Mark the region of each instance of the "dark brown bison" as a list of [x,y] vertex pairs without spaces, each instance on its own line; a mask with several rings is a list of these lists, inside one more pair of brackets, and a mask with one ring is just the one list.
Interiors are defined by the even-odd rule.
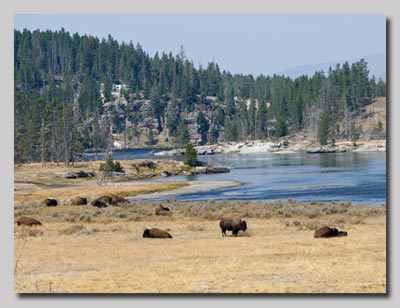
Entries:
[[239,217],[225,217],[220,220],[220,225],[223,237],[226,236],[226,231],[232,231],[233,236],[237,236],[239,231],[246,231],[247,229],[247,223]]
[[332,228],[325,226],[316,230],[314,234],[314,238],[318,238],[337,237],[346,236],[348,235],[346,231],[339,231],[339,230],[335,228]]
[[104,195],[96,199],[104,203],[112,205],[117,205],[120,203],[128,203],[130,202],[126,199],[116,195]]
[[33,218],[25,216],[21,216],[17,221],[17,224],[18,226],[23,225],[31,226],[38,225],[42,225],[41,222]]
[[82,197],[78,196],[72,199],[71,200],[71,204],[74,205],[86,205],[87,203],[87,198]]
[[166,231],[155,228],[151,228],[153,229],[145,229],[143,233],[143,237],[146,238],[172,238],[172,236],[167,232]]
[[110,198],[111,196],[109,203],[113,205],[116,205],[120,203],[128,203],[130,202],[126,199],[117,195],[111,195]]
[[46,206],[50,207],[51,206],[57,206],[58,204],[57,200],[55,199],[53,199],[47,198],[43,200],[43,202]]
[[111,196],[107,195],[102,195],[104,196],[99,197],[97,200],[101,202],[110,204],[111,200]]
[[156,215],[167,216],[171,214],[170,209],[167,207],[161,206],[163,205],[160,205],[156,208],[155,213]]
[[91,204],[93,206],[99,208],[103,208],[107,207],[107,203],[104,202],[99,199],[96,199],[92,201]]

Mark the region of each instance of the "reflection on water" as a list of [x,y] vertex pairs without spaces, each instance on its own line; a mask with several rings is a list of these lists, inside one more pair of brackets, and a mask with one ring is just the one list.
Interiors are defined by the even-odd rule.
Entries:
[[[306,202],[314,200],[327,202],[338,201],[351,201],[356,204],[379,205],[386,202],[386,153],[366,153],[309,154],[305,153],[283,154],[228,154],[222,155],[200,156],[199,159],[210,163],[223,165],[231,168],[231,173],[182,176],[154,179],[155,181],[198,180],[230,180],[244,182],[242,186],[220,190],[179,196],[173,198],[188,200],[226,199],[253,200],[295,199]],[[140,152],[141,158],[146,157],[150,151],[146,153]],[[120,154],[130,158],[128,154],[122,151]]]

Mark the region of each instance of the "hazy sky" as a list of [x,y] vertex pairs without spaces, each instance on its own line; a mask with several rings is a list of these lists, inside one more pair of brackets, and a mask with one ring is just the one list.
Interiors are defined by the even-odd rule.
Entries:
[[256,76],[260,74],[271,74],[300,65],[348,60],[378,54],[386,54],[386,17],[382,15],[53,15],[38,14],[34,15],[15,15],[15,28],[21,30],[25,28],[32,30],[59,30],[63,28],[71,33],[89,34],[102,38],[111,34],[114,39],[127,42],[140,43],[145,51],[152,55],[156,52],[171,52],[175,55],[179,53],[180,45],[184,47],[186,57],[196,65],[201,64],[205,67],[208,62],[215,60],[219,65],[221,70],[228,70],[232,73],[252,74]]

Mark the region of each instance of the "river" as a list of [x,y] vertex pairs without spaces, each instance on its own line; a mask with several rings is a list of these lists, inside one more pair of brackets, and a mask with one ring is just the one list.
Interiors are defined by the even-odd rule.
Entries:
[[[283,200],[292,199],[303,202],[316,201],[331,202],[350,201],[354,204],[373,205],[380,205],[386,202],[386,152],[348,152],[346,153],[320,154],[294,153],[290,154],[231,154],[199,156],[200,160],[215,164],[226,166],[232,169],[230,173],[181,176],[154,179],[154,181],[183,181],[188,180],[192,181],[221,180],[240,181],[244,185],[236,187],[199,193],[173,196],[174,199],[187,200],[207,200],[212,199],[219,200],[224,199],[233,200],[258,200],[267,201],[279,199]],[[142,158],[155,158],[149,154],[153,150],[145,149],[136,150],[122,150],[114,152],[114,160]],[[183,159],[181,156],[175,159]]]

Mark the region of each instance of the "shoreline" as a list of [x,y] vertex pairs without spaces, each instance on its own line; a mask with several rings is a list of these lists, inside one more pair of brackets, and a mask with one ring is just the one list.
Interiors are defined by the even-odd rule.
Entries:
[[[359,140],[355,147],[351,141],[343,140],[337,140],[334,146],[330,145],[322,146],[315,142],[311,142],[307,140],[289,140],[282,142],[269,142],[259,140],[246,142],[228,142],[209,145],[195,146],[198,155],[233,154],[278,154],[301,153],[307,152],[310,153],[332,153],[355,152],[386,152],[386,139],[379,139],[375,140]],[[184,155],[184,148],[175,148],[177,149],[166,150],[153,153],[154,156],[175,156]]]
[[166,191],[143,194],[130,197],[127,197],[128,200],[132,201],[153,199],[161,197],[170,197],[179,195],[179,196],[197,193],[204,192],[208,192],[228,188],[242,186],[244,183],[237,181],[210,180],[208,181],[185,181],[184,183],[188,184],[187,186],[179,187],[179,188]]

